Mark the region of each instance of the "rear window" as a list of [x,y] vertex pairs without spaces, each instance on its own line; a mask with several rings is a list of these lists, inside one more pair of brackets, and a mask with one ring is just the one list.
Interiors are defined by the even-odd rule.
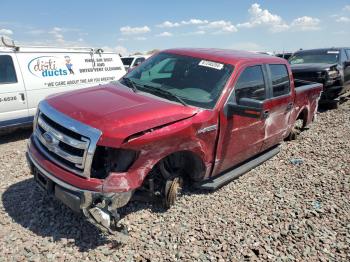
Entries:
[[17,83],[17,78],[15,70],[12,59],[12,57],[8,55],[1,55],[0,58],[0,84]]
[[288,71],[285,65],[273,64],[269,65],[270,71],[271,72],[272,84],[273,97],[276,97],[284,95],[289,94],[290,90],[290,83],[289,78]]

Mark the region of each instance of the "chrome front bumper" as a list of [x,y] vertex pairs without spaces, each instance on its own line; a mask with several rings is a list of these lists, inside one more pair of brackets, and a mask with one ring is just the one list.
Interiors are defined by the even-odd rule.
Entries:
[[119,216],[117,209],[127,204],[130,200],[133,194],[133,191],[129,191],[121,193],[109,193],[105,194],[101,192],[90,191],[75,187],[59,179],[39,165],[40,164],[30,155],[29,150],[26,154],[28,164],[33,175],[37,183],[42,188],[50,194],[54,195],[58,199],[75,212],[79,213],[83,212],[89,222],[90,222],[102,230],[111,233],[115,230],[113,226],[119,221]]

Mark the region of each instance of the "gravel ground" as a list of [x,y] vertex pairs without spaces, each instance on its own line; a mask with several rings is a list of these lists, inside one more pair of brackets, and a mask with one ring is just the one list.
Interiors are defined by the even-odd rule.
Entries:
[[67,208],[57,201],[53,201],[36,187],[27,167],[24,154],[30,130],[15,132],[0,139],[0,192],[1,196],[0,209],[0,261],[68,261],[81,260],[104,261],[161,261],[165,260],[198,261],[224,261],[259,260],[290,261],[297,260],[346,261],[350,259],[350,102],[346,102],[338,109],[317,114],[319,119],[294,142],[283,143],[280,153],[272,159],[214,193],[199,192],[185,193],[173,208],[165,212],[161,207],[138,203],[132,203],[122,210],[124,216],[121,222],[129,228],[129,242],[121,246],[115,238],[102,234],[80,216],[74,214]]

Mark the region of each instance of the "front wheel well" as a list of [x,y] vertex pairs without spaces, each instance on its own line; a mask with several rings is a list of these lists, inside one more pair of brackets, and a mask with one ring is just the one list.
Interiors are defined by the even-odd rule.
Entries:
[[299,113],[297,118],[296,119],[296,123],[297,121],[297,120],[301,120],[303,121],[302,128],[306,127],[307,124],[308,110],[309,109],[305,108],[300,112]]
[[161,170],[159,171],[164,172],[164,168],[169,172],[173,172],[183,177],[192,181],[198,181],[202,180],[205,174],[205,166],[202,160],[199,156],[194,153],[190,151],[179,151],[171,154],[161,159],[156,165]]

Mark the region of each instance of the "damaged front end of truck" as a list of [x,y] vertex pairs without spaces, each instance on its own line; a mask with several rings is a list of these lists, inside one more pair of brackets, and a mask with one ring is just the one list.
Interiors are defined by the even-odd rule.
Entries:
[[[203,163],[205,146],[198,139],[191,143],[185,142],[189,135],[193,135],[189,118],[196,114],[195,111],[173,118],[169,118],[172,122],[161,124],[154,122],[151,127],[141,131],[135,132],[121,139],[109,136],[107,132],[103,132],[63,114],[56,110],[48,102],[42,101],[34,121],[34,131],[28,143],[27,159],[32,173],[37,183],[48,192],[76,212],[83,213],[87,220],[103,231],[116,234],[123,228],[119,225],[120,215],[118,211],[135,197],[144,200],[157,200],[162,202],[165,207],[171,207],[182,187],[184,177],[189,177],[193,180],[201,180],[210,171],[210,163]],[[172,136],[171,140],[163,139],[171,132],[184,132],[178,136]],[[197,151],[197,155],[193,151]]]

